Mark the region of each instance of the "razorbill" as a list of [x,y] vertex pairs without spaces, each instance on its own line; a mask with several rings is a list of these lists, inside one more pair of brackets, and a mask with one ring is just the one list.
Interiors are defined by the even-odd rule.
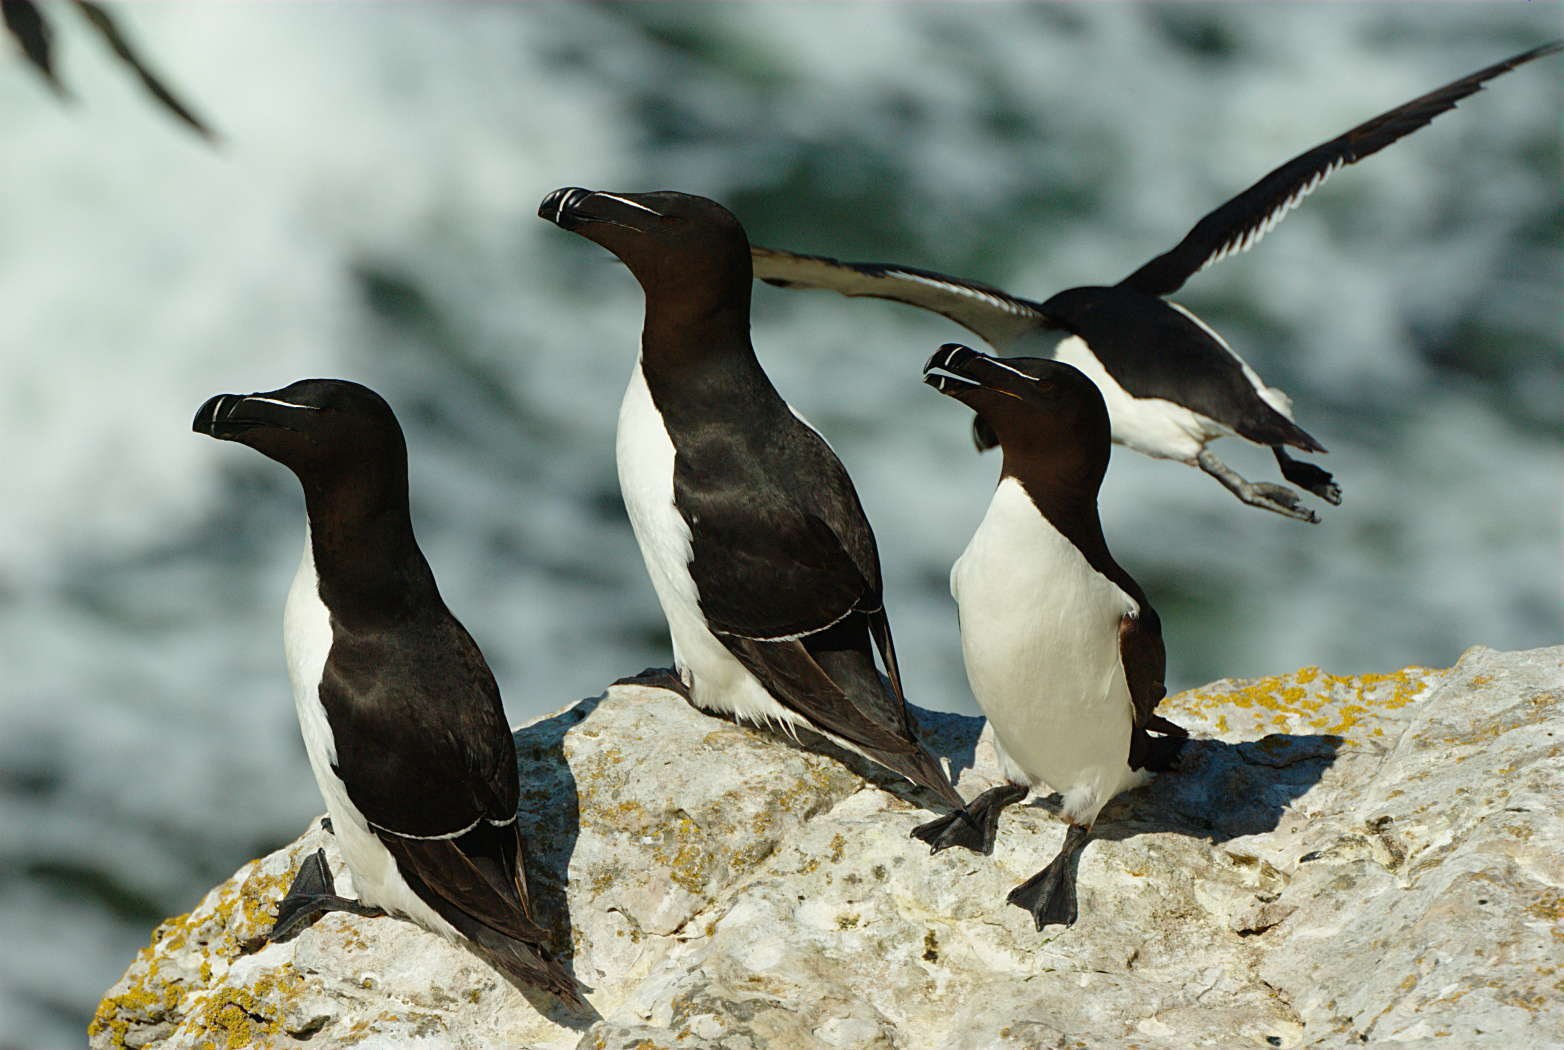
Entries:
[[1044,784],[1062,797],[1062,812],[1069,825],[1062,850],[1046,868],[1011,892],[1007,900],[1030,911],[1039,930],[1049,923],[1068,925],[1076,920],[1075,866],[1099,811],[1111,798],[1169,767],[1186,733],[1153,712],[1164,694],[1165,655],[1159,618],[1140,587],[1109,554],[1097,512],[1097,496],[1110,456],[1110,423],[1104,399],[1091,381],[1072,365],[1041,358],[996,359],[956,344],[946,344],[925,365],[925,382],[972,408],[996,436],[1003,455],[1000,481],[984,518],[951,572],[951,590],[958,607],[964,661],[973,693],[992,728],[1004,783],[981,794],[963,809],[914,830],[937,851],[956,844],[989,853],[1002,809]]
[[[846,295],[891,299],[940,313],[974,332],[1000,351],[1051,357],[1076,366],[1097,384],[1108,404],[1114,441],[1150,456],[1182,461],[1213,476],[1245,503],[1303,521],[1319,520],[1286,485],[1247,481],[1206,447],[1215,439],[1232,435],[1272,448],[1283,478],[1335,505],[1341,493],[1329,472],[1289,455],[1287,448],[1324,453],[1324,447],[1293,421],[1290,398],[1265,383],[1210,326],[1168,297],[1199,271],[1226,256],[1248,250],[1331,174],[1374,153],[1425,125],[1498,75],[1564,47],[1563,41],[1532,49],[1455,81],[1366,122],[1290,160],[1200,220],[1180,243],[1113,286],[1078,287],[1038,303],[976,281],[894,264],[852,262],[754,247],[755,277],[780,286],[832,289]],[[975,420],[974,435],[980,450],[994,446],[993,437]]]
[[[894,771],[957,807],[963,804],[938,763],[919,743],[908,713],[886,613],[875,539],[848,474],[826,441],[777,393],[755,356],[749,333],[751,271],[748,239],[737,219],[714,201],[677,192],[617,193],[563,187],[544,198],[539,215],[606,248],[626,264],[645,292],[645,317],[639,356],[620,409],[616,454],[622,497],[671,634],[677,683],[696,705],[754,723],[806,726]],[[882,657],[889,684],[877,672],[870,641]]]
[[547,950],[548,934],[530,914],[522,839],[517,826],[519,787],[514,746],[494,677],[473,639],[446,607],[413,533],[409,503],[407,456],[403,434],[389,405],[370,389],[341,380],[306,379],[272,392],[215,395],[201,406],[192,425],[196,432],[245,444],[289,468],[303,485],[307,523],[304,555],[287,598],[284,617],[285,654],[306,751],[360,901],[336,897],[322,851],[304,866],[281,906],[269,939],[286,939],[327,910],[398,914],[468,947],[516,983],[548,990],[578,1009],[586,1007],[574,979]]

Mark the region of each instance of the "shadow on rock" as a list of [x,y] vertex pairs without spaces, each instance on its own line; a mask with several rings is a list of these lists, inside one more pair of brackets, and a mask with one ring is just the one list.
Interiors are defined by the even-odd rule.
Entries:
[[1270,734],[1258,740],[1235,743],[1206,738],[1191,738],[1186,744],[1176,769],[1156,777],[1148,786],[1126,794],[1107,807],[1094,830],[1094,837],[1116,841],[1149,832],[1165,832],[1206,839],[1214,843],[1275,830],[1289,805],[1312,789],[1335,760],[1344,740],[1341,736],[1314,734]]
[[[820,755],[839,763],[872,785],[915,806],[937,813],[944,813],[949,808],[934,795],[874,761],[836,743],[829,738],[803,725],[783,727],[756,724],[737,718],[730,713],[711,711],[690,704],[703,715],[764,735],[784,746]],[[935,757],[947,763],[952,782],[974,765],[976,745],[985,722],[984,718],[927,710],[908,704],[919,739]]]
[[[572,925],[566,888],[568,868],[580,831],[580,801],[575,779],[564,755],[564,740],[569,731],[588,717],[607,694],[584,699],[560,713],[516,730],[514,737],[521,790],[517,824],[523,836],[529,892],[535,920],[551,932],[553,954],[574,974]],[[543,1008],[541,997],[533,1005]]]

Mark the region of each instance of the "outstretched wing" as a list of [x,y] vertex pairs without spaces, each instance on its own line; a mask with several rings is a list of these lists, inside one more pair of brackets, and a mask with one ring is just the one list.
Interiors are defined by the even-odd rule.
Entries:
[[1457,102],[1479,91],[1486,82],[1530,61],[1564,49],[1564,40],[1534,48],[1457,80],[1380,115],[1288,161],[1200,220],[1177,246],[1135,271],[1121,283],[1148,294],[1166,296],[1176,291],[1195,273],[1231,254],[1247,251],[1334,172],[1369,156],[1430,123],[1435,117],[1456,107]]
[[752,246],[751,251],[755,278],[777,286],[833,290],[849,297],[877,297],[916,306],[949,318],[1001,350],[1027,332],[1051,324],[1038,304],[984,284],[931,271],[883,263],[839,261],[835,259]]

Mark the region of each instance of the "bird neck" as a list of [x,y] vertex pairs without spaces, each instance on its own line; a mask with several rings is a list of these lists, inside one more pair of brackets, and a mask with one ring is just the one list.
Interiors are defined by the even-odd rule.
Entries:
[[701,306],[686,302],[659,306],[649,299],[642,336],[642,369],[649,385],[656,388],[675,382],[685,385],[707,382],[728,383],[741,377],[766,381],[750,341],[748,296],[741,300]]
[[348,484],[305,487],[309,537],[321,598],[338,621],[349,625],[381,623],[402,618],[423,599],[438,594],[433,578],[412,531],[405,473],[399,484],[393,479],[377,479],[365,473]]

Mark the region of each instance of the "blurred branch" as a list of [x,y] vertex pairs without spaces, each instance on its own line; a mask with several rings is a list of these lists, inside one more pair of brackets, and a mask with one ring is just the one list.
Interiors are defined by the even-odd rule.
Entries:
[[[205,139],[213,142],[217,137],[213,130],[173,93],[140,56],[116,21],[102,5],[92,0],[71,0],[72,4],[119,59],[133,71],[147,92],[167,111]],[[25,56],[39,71],[58,95],[69,97],[53,66],[52,29],[34,0],[0,0],[0,10],[5,28],[18,42]]]
[[0,0],[0,11],[6,30],[17,40],[25,56],[42,73],[52,90],[64,97],[67,93],[54,71],[51,45],[52,33],[48,24],[32,0]]

